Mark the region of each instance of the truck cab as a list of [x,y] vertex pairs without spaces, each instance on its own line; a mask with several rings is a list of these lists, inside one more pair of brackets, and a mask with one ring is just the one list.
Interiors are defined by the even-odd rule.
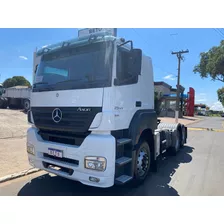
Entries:
[[[154,110],[154,87],[152,62],[151,58],[143,54],[141,50],[134,48],[132,41],[126,41],[122,38],[117,38],[113,29],[105,29],[100,32],[94,32],[90,29],[80,31],[78,38],[45,47],[34,53],[34,76],[31,97],[31,109],[28,114],[28,120],[31,125],[27,133],[27,149],[29,161],[32,166],[36,167],[66,178],[78,181],[84,184],[99,187],[109,187],[115,184],[123,184],[131,180],[144,181],[151,167],[155,165],[157,157],[160,153],[160,134],[158,135],[157,116]],[[183,127],[177,124],[173,130],[181,129],[179,137],[179,146],[186,140],[182,131]],[[170,136],[171,142],[169,146],[177,144]]]
[[0,85],[0,108],[5,109],[7,108],[7,98],[5,98],[5,89],[1,83]]
[[1,97],[4,92],[4,89],[2,84],[0,84],[0,95]]

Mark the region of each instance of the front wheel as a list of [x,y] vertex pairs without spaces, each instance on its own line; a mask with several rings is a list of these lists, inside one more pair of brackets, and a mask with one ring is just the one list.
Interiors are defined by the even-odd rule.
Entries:
[[151,162],[151,157],[150,148],[147,142],[145,141],[143,141],[143,142],[139,144],[139,146],[136,150],[136,156],[134,170],[134,182],[137,184],[139,184],[143,182],[146,178],[148,174],[150,168]]

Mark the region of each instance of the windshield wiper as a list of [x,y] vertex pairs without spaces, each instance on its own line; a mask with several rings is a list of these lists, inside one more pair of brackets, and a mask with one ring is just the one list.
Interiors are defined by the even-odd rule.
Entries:
[[46,82],[40,82],[36,83],[33,85],[35,89],[36,85],[43,84],[49,84]]
[[84,79],[80,79],[82,78],[78,79],[74,79],[61,81],[54,84],[55,85],[68,82],[74,82],[83,80],[84,82]]

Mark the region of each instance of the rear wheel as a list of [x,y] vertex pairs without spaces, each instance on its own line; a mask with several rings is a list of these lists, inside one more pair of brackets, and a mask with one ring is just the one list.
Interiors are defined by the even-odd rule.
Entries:
[[182,134],[181,137],[182,135],[180,146],[181,149],[184,145],[185,143],[185,129],[186,128],[182,127]]
[[177,130],[176,140],[175,145],[170,148],[170,150],[169,150],[171,155],[176,156],[176,155],[179,150],[181,146],[182,138],[181,140],[181,135],[179,130]]
[[4,103],[3,107],[5,110],[8,106],[8,99],[6,98],[4,98]]
[[16,109],[16,106],[12,104],[9,104],[9,109]]
[[151,157],[150,148],[147,142],[145,141],[143,141],[143,142],[139,144],[139,146],[136,151],[136,155],[134,171],[134,182],[135,184],[139,184],[143,182],[146,178],[148,174],[150,168],[151,162]]
[[24,110],[27,111],[30,109],[30,101],[29,100],[25,100],[24,103]]
[[4,108],[5,101],[4,98],[0,98],[0,108]]

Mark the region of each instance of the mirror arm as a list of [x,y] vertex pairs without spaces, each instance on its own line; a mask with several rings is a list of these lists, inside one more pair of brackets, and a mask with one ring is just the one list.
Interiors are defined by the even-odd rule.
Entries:
[[120,47],[128,43],[131,43],[131,50],[133,50],[133,42],[133,41],[131,40],[127,41],[117,46]]

